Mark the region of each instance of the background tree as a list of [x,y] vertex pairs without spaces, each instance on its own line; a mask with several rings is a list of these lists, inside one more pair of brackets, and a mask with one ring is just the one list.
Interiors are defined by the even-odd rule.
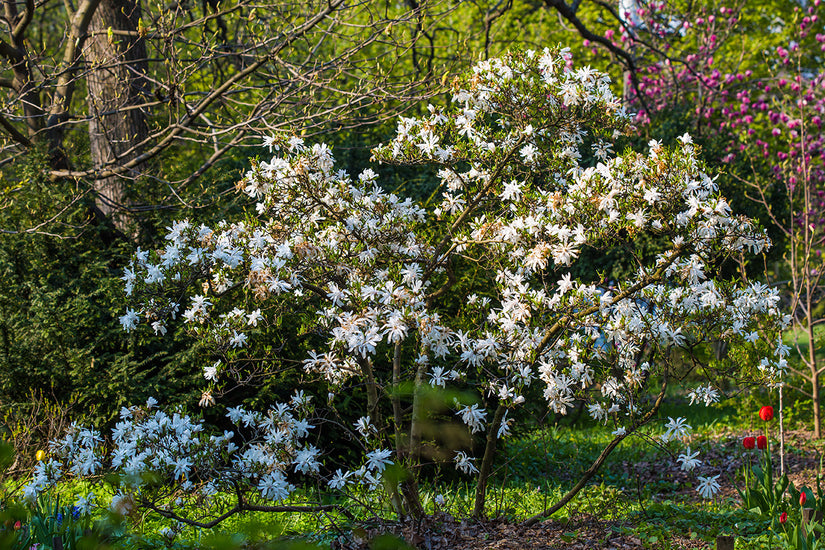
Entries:
[[[92,168],[98,170],[132,161],[140,151],[133,148],[133,144],[147,140],[150,107],[144,104],[151,91],[147,79],[148,63],[145,39],[146,29],[143,28],[139,3],[128,0],[101,0],[90,22],[89,29],[90,36],[84,52],[84,61],[88,68],[86,83],[87,89],[89,142]],[[118,217],[128,205],[126,177],[118,175],[94,178],[93,185],[101,215],[122,226]],[[140,167],[136,166],[123,174],[133,181],[140,172]]]
[[[355,127],[389,116],[398,100],[420,96],[442,76],[435,73],[434,26],[449,9],[439,3],[389,7],[374,1],[351,6],[341,1],[256,4],[249,1],[155,4],[115,0],[85,0],[76,6],[52,0],[22,5],[10,0],[4,2],[7,39],[0,46],[6,78],[0,113],[5,139],[0,155],[7,163],[46,140],[52,150],[49,174],[52,179],[68,178],[80,182],[94,197],[99,219],[111,221],[113,211],[135,212],[155,204],[167,206],[173,201],[183,201],[189,186],[236,146],[261,133],[287,127],[301,131]],[[406,66],[403,61],[412,55],[414,62]]]

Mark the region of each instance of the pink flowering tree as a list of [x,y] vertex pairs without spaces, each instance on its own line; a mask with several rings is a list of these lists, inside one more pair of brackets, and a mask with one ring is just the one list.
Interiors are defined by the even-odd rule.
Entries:
[[[691,390],[691,401],[705,406],[720,398],[712,374],[692,353],[713,337],[748,344],[764,338],[774,352],[761,363],[761,375],[772,380],[783,369],[785,348],[776,345],[776,329],[782,325],[777,292],[761,284],[714,279],[716,268],[739,255],[761,253],[769,244],[764,232],[733,212],[698,159],[690,135],[669,146],[653,141],[645,152],[614,153],[614,141],[633,128],[606,75],[587,69],[572,70],[567,50],[517,53],[483,62],[452,82],[452,101],[445,107],[429,106],[423,118],[399,118],[396,139],[374,150],[374,160],[385,165],[434,166],[441,185],[435,204],[420,204],[382,190],[377,173],[369,169],[354,177],[337,167],[330,148],[285,135],[265,139],[273,158],[255,162],[238,187],[252,200],[255,214],[209,227],[182,220],[170,227],[163,250],[138,252],[124,276],[130,303],[120,321],[127,331],[151,329],[160,337],[178,323],[214,352],[203,371],[208,384],[200,404],[212,407],[224,384],[234,384],[281,354],[263,337],[266,327],[295,326],[309,350],[280,360],[326,382],[330,391],[309,410],[299,398],[303,417],[281,405],[268,413],[230,412],[232,420],[263,430],[244,451],[231,433],[218,438],[219,456],[236,467],[247,506],[278,505],[301,480],[320,480],[325,488],[345,495],[356,486],[383,487],[397,514],[423,514],[417,480],[427,462],[449,462],[476,481],[475,515],[481,515],[499,441],[508,436],[526,401],[539,399],[560,416],[582,401],[593,419],[611,426],[614,437],[582,479],[533,522],[567,504],[622,440],[636,433],[661,431],[656,414],[671,380],[696,370],[709,381]],[[576,279],[570,273],[583,252],[622,246],[639,266],[633,277],[607,285],[598,274]],[[449,415],[463,423],[468,443],[439,447],[425,428],[438,420],[431,398],[436,391],[452,392]],[[305,441],[307,431],[319,432],[322,438],[348,438],[360,452],[358,461],[344,464]],[[158,469],[196,495],[209,483],[206,467],[193,477],[191,464],[180,460]],[[248,466],[236,456],[270,444],[278,473]],[[137,472],[152,468],[152,452],[142,464],[132,456],[145,450],[134,442],[111,465],[136,464]],[[664,444],[684,439],[691,428],[680,418],[669,420],[661,437]],[[360,391],[365,395],[356,418],[347,419],[337,402]],[[649,257],[636,244],[640,233],[654,235],[665,251]],[[711,497],[718,488],[717,476],[698,470],[701,494]],[[686,470],[700,467],[701,460],[688,449],[678,457]],[[172,504],[151,503],[170,518]],[[472,437],[483,439],[474,453]]]
[[[762,206],[787,244],[783,267],[774,273],[775,280],[785,288],[790,310],[793,317],[794,341],[799,363],[792,363],[789,370],[805,383],[796,388],[812,400],[814,437],[822,437],[821,389],[825,367],[817,357],[818,350],[822,350],[822,339],[815,336],[815,327],[823,321],[818,306],[825,295],[822,279],[825,264],[822,253],[825,242],[825,144],[822,132],[822,118],[825,114],[825,74],[808,72],[804,66],[798,46],[792,45],[789,51],[778,48],[775,76],[759,84],[749,93],[743,92],[738,107],[739,114],[726,123],[740,142],[731,145],[725,160],[738,161],[747,169],[732,174],[751,188],[746,196]],[[819,35],[816,41],[825,43],[825,36]],[[804,21],[799,27],[804,35]],[[750,95],[757,96],[749,102]]]

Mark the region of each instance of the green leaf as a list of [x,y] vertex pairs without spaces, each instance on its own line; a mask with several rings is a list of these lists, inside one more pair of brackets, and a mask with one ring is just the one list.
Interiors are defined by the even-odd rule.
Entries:
[[370,550],[415,550],[403,540],[391,534],[384,534],[373,539],[370,544]]
[[11,466],[14,461],[15,457],[15,451],[13,445],[3,440],[0,440],[0,473],[6,469]]
[[567,532],[562,534],[560,538],[566,543],[570,543],[575,540],[578,536],[578,533],[574,532]]

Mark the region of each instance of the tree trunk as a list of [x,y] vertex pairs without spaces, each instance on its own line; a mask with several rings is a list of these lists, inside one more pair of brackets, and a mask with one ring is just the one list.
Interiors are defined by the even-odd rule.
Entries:
[[[810,273],[806,260],[805,267],[807,273],[805,281],[806,285],[805,307],[806,329],[808,341],[808,364],[810,368],[812,389],[811,392],[813,411],[814,439],[821,439],[821,415],[819,397],[820,388],[819,379],[820,377],[819,366],[816,355],[816,346],[814,328],[812,289]],[[806,228],[806,239],[808,237]],[[810,202],[806,200],[806,205]]]
[[417,481],[421,462],[421,452],[423,433],[423,424],[425,420],[425,414],[422,392],[425,384],[426,364],[420,363],[417,368],[414,382],[412,414],[410,429],[410,439],[409,454],[411,471],[409,476],[402,482],[402,491],[404,495],[408,513],[414,517],[421,517],[423,513]]
[[812,381],[812,391],[811,395],[812,397],[813,411],[814,439],[821,439],[821,419],[820,400],[819,392],[820,388],[819,379],[819,372],[813,372]]
[[484,453],[476,487],[473,516],[479,518],[484,517],[484,510],[486,499],[486,493],[488,481],[492,471],[492,467],[496,452],[496,445],[498,437],[498,432],[505,413],[506,413],[506,408],[503,403],[499,403],[491,423],[488,428],[485,450]]
[[[96,170],[115,162],[126,162],[138,155],[139,151],[128,151],[148,136],[147,115],[144,109],[138,107],[147,91],[145,75],[147,70],[146,47],[139,24],[140,16],[139,0],[101,0],[89,27],[90,36],[84,55],[89,68],[87,81],[88,89],[89,129],[91,156]],[[96,205],[100,213],[122,230],[129,219],[125,212],[130,202],[129,186],[140,173],[134,171],[123,176],[113,176],[96,179],[93,184],[96,195]]]

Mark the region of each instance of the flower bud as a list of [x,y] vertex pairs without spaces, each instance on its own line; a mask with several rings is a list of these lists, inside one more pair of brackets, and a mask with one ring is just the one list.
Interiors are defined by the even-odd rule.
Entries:
[[803,490],[800,494],[799,501],[800,506],[802,506],[805,504],[807,497],[805,492]]
[[744,448],[749,450],[754,449],[756,444],[756,440],[754,437],[748,436],[743,439],[742,442]]
[[783,511],[779,518],[779,522],[784,525],[787,521],[787,513]]
[[758,449],[763,450],[767,448],[767,440],[766,436],[761,435],[763,436],[758,436],[756,439],[756,445]]
[[759,412],[759,417],[764,421],[769,421],[773,419],[774,413],[772,406],[763,406]]

